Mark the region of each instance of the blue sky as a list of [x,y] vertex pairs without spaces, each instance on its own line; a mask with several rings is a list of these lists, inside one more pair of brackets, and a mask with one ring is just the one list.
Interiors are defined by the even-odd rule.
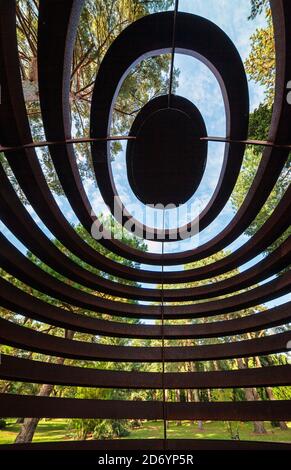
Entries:
[[[198,60],[188,56],[176,54],[175,59],[175,65],[180,71],[177,93],[191,100],[200,110],[204,118],[209,135],[225,136],[225,115],[222,97],[219,86],[211,71]],[[262,27],[266,24],[264,15],[260,15],[253,21],[247,20],[250,10],[250,0],[179,0],[179,10],[203,16],[215,23],[226,32],[237,48],[243,60],[247,57],[250,51],[250,37],[258,27]],[[210,143],[206,170],[200,186],[190,202],[199,202],[200,211],[207,204],[217,183],[220,173],[224,149],[224,145],[220,143]],[[127,178],[124,152],[120,152],[112,165],[114,180],[124,202],[128,205],[139,202],[130,189]],[[230,221],[234,214],[231,204],[229,202],[211,225],[200,234],[199,244],[203,244],[222,230]],[[105,211],[101,196],[93,181],[86,180],[84,184],[96,214]],[[250,111],[254,110],[263,99],[264,95],[264,89],[253,82],[249,81]],[[170,252],[186,250],[197,246],[198,240],[189,239],[181,243],[165,243],[165,252]],[[59,197],[57,200],[68,220],[74,223],[78,222],[70,206],[64,197]],[[228,247],[234,249],[247,241],[247,236],[243,235]],[[2,226],[2,231],[24,252],[25,248]],[[161,252],[161,243],[148,242],[149,249],[154,252]],[[28,209],[48,236],[51,236],[32,209]],[[291,298],[286,296],[268,304],[276,305]],[[260,256],[241,268],[243,269],[257,262]],[[182,215],[181,222],[185,221],[185,214]],[[166,269],[181,269],[181,267],[172,267]]]
[[[186,97],[198,107],[204,118],[207,128],[208,135],[214,135],[221,136],[225,135],[225,117],[223,101],[219,85],[211,71],[198,60],[188,56],[175,54],[175,65],[180,71],[177,94]],[[256,29],[265,25],[265,19],[262,14],[254,21],[247,21],[250,9],[250,0],[179,0],[179,10],[196,14],[207,18],[215,23],[228,34],[237,48],[243,60],[247,57],[250,51],[250,37]],[[224,149],[224,145],[220,143],[209,143],[209,149],[206,170],[202,181],[197,191],[188,204],[194,203],[199,204],[200,211],[207,204],[217,184],[221,168]],[[131,190],[127,178],[124,152],[120,152],[113,163],[112,168],[115,183],[124,204],[141,205]],[[230,202],[228,203],[217,219],[206,229],[200,233],[199,244],[205,243],[222,229],[231,220],[233,213]],[[263,100],[264,90],[257,84],[249,82],[250,104],[251,112]],[[165,252],[172,252],[186,250],[197,246],[197,240],[189,239],[178,243],[165,243]],[[149,249],[154,252],[160,252],[162,244],[148,241]],[[101,195],[97,192],[94,196],[95,205],[103,208]],[[181,208],[181,224],[185,222],[186,206]],[[243,236],[234,243],[231,248],[238,246],[247,238]],[[151,217],[154,217],[154,210]]]

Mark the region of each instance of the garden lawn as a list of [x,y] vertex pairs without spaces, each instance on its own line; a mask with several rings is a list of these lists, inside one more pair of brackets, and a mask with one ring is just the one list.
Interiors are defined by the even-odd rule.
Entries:
[[[180,426],[175,422],[171,422],[168,427],[168,438],[205,439],[229,439],[230,437],[225,424],[220,422],[208,422],[204,423],[204,432],[198,431],[197,423],[187,421],[183,421]],[[67,420],[63,419],[54,420],[41,420],[37,428],[33,441],[37,442],[69,440],[75,439],[73,431],[69,429]],[[253,440],[281,442],[291,442],[291,423],[289,423],[289,431],[282,431],[277,428],[272,428],[269,423],[264,423],[268,433],[264,435],[257,435],[252,432],[253,427],[252,423],[239,423],[239,434],[240,440]],[[146,439],[163,438],[163,423],[154,421],[143,422],[142,426],[132,429],[129,436],[124,439]],[[13,443],[17,434],[19,429],[19,425],[15,424],[15,420],[7,420],[7,426],[4,430],[0,430],[0,444],[6,444]],[[237,426],[233,423],[233,430]]]
[[[189,439],[193,438],[198,439],[229,439],[230,437],[225,424],[221,422],[208,422],[204,423],[204,431],[202,432],[197,429],[197,423],[187,421],[183,421],[181,426],[175,422],[171,422],[168,426],[167,433],[168,439]],[[239,423],[238,431],[241,440],[252,440],[284,442],[291,442],[291,423],[289,423],[289,431],[282,431],[278,428],[274,428],[268,423],[264,423],[268,434],[258,435],[253,433],[253,425],[250,421],[246,423]],[[130,435],[124,439],[132,439],[163,438],[163,423],[159,422],[149,421],[138,428],[132,429]],[[236,430],[236,426],[233,422],[233,429]]]
[[[68,431],[68,424],[66,419],[58,419],[54,420],[41,420],[39,423],[33,439],[34,442],[43,441],[57,441],[68,440],[73,438],[73,433],[70,431]],[[15,424],[15,420],[7,420],[7,425],[5,429],[0,431],[0,444],[8,444],[13,443],[15,439],[20,428],[21,425]]]

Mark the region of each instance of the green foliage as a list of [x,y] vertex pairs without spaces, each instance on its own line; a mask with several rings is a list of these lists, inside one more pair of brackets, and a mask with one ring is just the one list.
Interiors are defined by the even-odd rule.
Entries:
[[[263,0],[253,0],[251,17],[253,18],[264,10],[266,14],[267,22],[267,27],[258,29],[251,37],[251,51],[245,63],[246,70],[251,80],[253,80],[265,88],[265,101],[258,106],[250,116],[249,131],[249,139],[258,140],[268,140],[268,135],[271,121],[274,96],[275,74],[275,54],[274,35],[271,14],[267,1]],[[237,211],[243,203],[248,192],[256,175],[261,159],[263,147],[255,146],[247,147],[242,167],[236,186],[231,198],[233,208]],[[261,210],[255,219],[247,229],[245,233],[250,236],[254,234],[270,216],[284,194],[288,186],[290,179],[290,157],[269,197]],[[267,252],[271,252],[282,243],[282,241],[291,233],[290,229],[272,245],[268,247]]]
[[[272,107],[270,107],[266,104],[261,104],[250,114],[249,121],[249,129],[248,138],[252,140],[268,140],[269,129],[270,127],[272,115]],[[263,147],[259,146],[251,146],[252,152],[255,154],[260,155]]]
[[249,18],[250,19],[254,19],[258,14],[262,13],[264,9],[268,6],[269,0],[251,0],[251,12]]
[[[261,159],[262,154],[252,147],[247,149],[245,153],[241,172],[240,173],[234,190],[231,197],[231,201],[233,208],[237,211],[243,203],[256,175]],[[252,236],[265,222],[270,216],[282,198],[289,184],[290,172],[290,156],[289,161],[282,172],[276,184],[271,192],[269,197],[257,216],[245,231],[246,234]],[[290,229],[266,250],[267,253],[271,252],[276,248],[291,234],[291,230]],[[262,124],[261,129],[257,128],[257,134],[265,129],[264,124]]]
[[93,437],[97,439],[102,439],[119,438],[129,436],[130,432],[129,431],[126,424],[126,420],[110,420],[96,420],[97,422],[93,433]]
[[0,430],[2,430],[6,428],[6,423],[5,419],[1,418],[0,419]]
[[240,425],[241,423],[237,421],[225,421],[224,423],[226,430],[228,433],[231,440],[238,440],[240,439],[239,432]]
[[276,399],[277,400],[291,400],[291,387],[289,386],[290,387],[284,386],[286,387],[273,387],[272,389],[274,396]]
[[[172,0],[86,0],[80,17],[74,49],[71,74],[70,93],[72,128],[74,136],[83,137],[89,134],[89,124],[91,100],[96,75],[106,52],[117,36],[131,23],[148,14],[166,10],[174,5]],[[144,60],[132,70],[124,81],[118,94],[113,111],[111,133],[116,135],[128,132],[130,126],[138,110],[150,99],[166,92],[168,88],[170,61],[170,54],[166,54]],[[41,140],[45,138],[43,129],[38,96],[37,71],[37,38],[38,16],[38,1],[32,0],[19,0],[17,4],[17,31],[21,69],[25,99],[31,127],[34,140]],[[63,192],[55,171],[48,149],[44,147],[38,150],[42,167],[51,190],[61,196]],[[93,174],[91,153],[89,144],[78,144],[74,146],[79,170],[82,178],[92,178]],[[111,154],[113,158],[121,148],[121,143],[117,141],[111,144]],[[174,70],[174,90],[177,84],[178,70]],[[9,167],[4,159],[5,170],[9,173]]]
[[[69,427],[74,430],[77,438],[80,439],[85,439],[91,436],[96,439],[104,439],[125,437],[129,435],[128,424],[126,420],[110,419],[72,419],[69,423]],[[86,388],[79,388],[73,397],[83,399],[100,399],[105,400],[122,398],[129,393],[118,390],[110,390]]]
[[251,37],[251,51],[245,62],[245,68],[251,80],[253,80],[265,88],[265,100],[269,107],[271,107],[274,99],[274,92],[275,76],[276,72],[275,67],[275,53],[274,34],[270,10],[267,10],[267,24],[266,28],[258,28]]
[[220,401],[218,402],[225,401],[227,402],[232,401],[242,401],[245,399],[245,395],[243,389],[238,388],[236,389],[215,389],[211,390],[211,397],[212,401]]

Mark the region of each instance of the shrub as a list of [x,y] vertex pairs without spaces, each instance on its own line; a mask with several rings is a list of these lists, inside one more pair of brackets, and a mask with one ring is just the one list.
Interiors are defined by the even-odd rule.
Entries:
[[0,419],[0,430],[2,430],[6,428],[6,423],[5,419],[1,418]]
[[126,421],[124,420],[113,420],[107,419],[105,420],[98,420],[99,422],[100,423],[96,424],[95,430],[93,436],[96,439],[108,439],[116,437],[125,437],[129,435],[129,431],[126,427]]

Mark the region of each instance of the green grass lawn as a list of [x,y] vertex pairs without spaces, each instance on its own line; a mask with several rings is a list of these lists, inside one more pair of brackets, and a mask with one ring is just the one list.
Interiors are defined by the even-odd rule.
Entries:
[[[202,432],[197,429],[197,424],[189,421],[183,421],[180,426],[175,422],[171,422],[168,427],[168,438],[209,439],[230,439],[229,434],[224,424],[219,422],[208,422],[204,423],[204,431]],[[64,418],[57,420],[41,420],[39,424],[33,440],[35,442],[70,440],[74,439],[73,431],[69,430],[67,422]],[[264,435],[255,435],[252,431],[252,423],[239,423],[239,435],[241,440],[250,440],[291,442],[291,423],[289,423],[289,431],[282,431],[277,428],[272,428],[269,423],[265,423],[268,433]],[[130,435],[126,438],[133,439],[146,439],[163,438],[163,422],[145,421],[142,426],[132,429]],[[15,420],[8,420],[8,424],[5,430],[0,430],[0,444],[4,444],[13,443],[19,429],[19,425],[15,424]]]
[[[197,424],[189,421],[183,421],[181,426],[175,422],[171,422],[168,426],[167,434],[169,438],[177,438],[175,439],[184,438],[189,439],[193,438],[198,439],[229,439],[230,437],[225,425],[220,422],[208,422],[204,423],[204,431],[202,432],[197,429]],[[258,435],[253,433],[253,427],[252,423],[239,423],[239,435],[241,440],[281,441],[287,442],[291,442],[291,423],[289,423],[289,431],[282,431],[277,428],[272,428],[269,423],[265,423],[268,433],[264,435]],[[150,422],[150,421],[139,428],[133,429],[127,438],[134,439],[163,438],[163,422]]]
[[[47,441],[59,441],[64,440],[73,439],[73,433],[68,430],[67,420],[63,419],[45,421],[47,420],[41,420],[39,424],[35,433],[33,441],[35,442],[40,441],[44,442]],[[6,444],[13,443],[18,432],[20,427],[15,421],[7,420],[7,425],[5,429],[0,431],[0,444]]]

